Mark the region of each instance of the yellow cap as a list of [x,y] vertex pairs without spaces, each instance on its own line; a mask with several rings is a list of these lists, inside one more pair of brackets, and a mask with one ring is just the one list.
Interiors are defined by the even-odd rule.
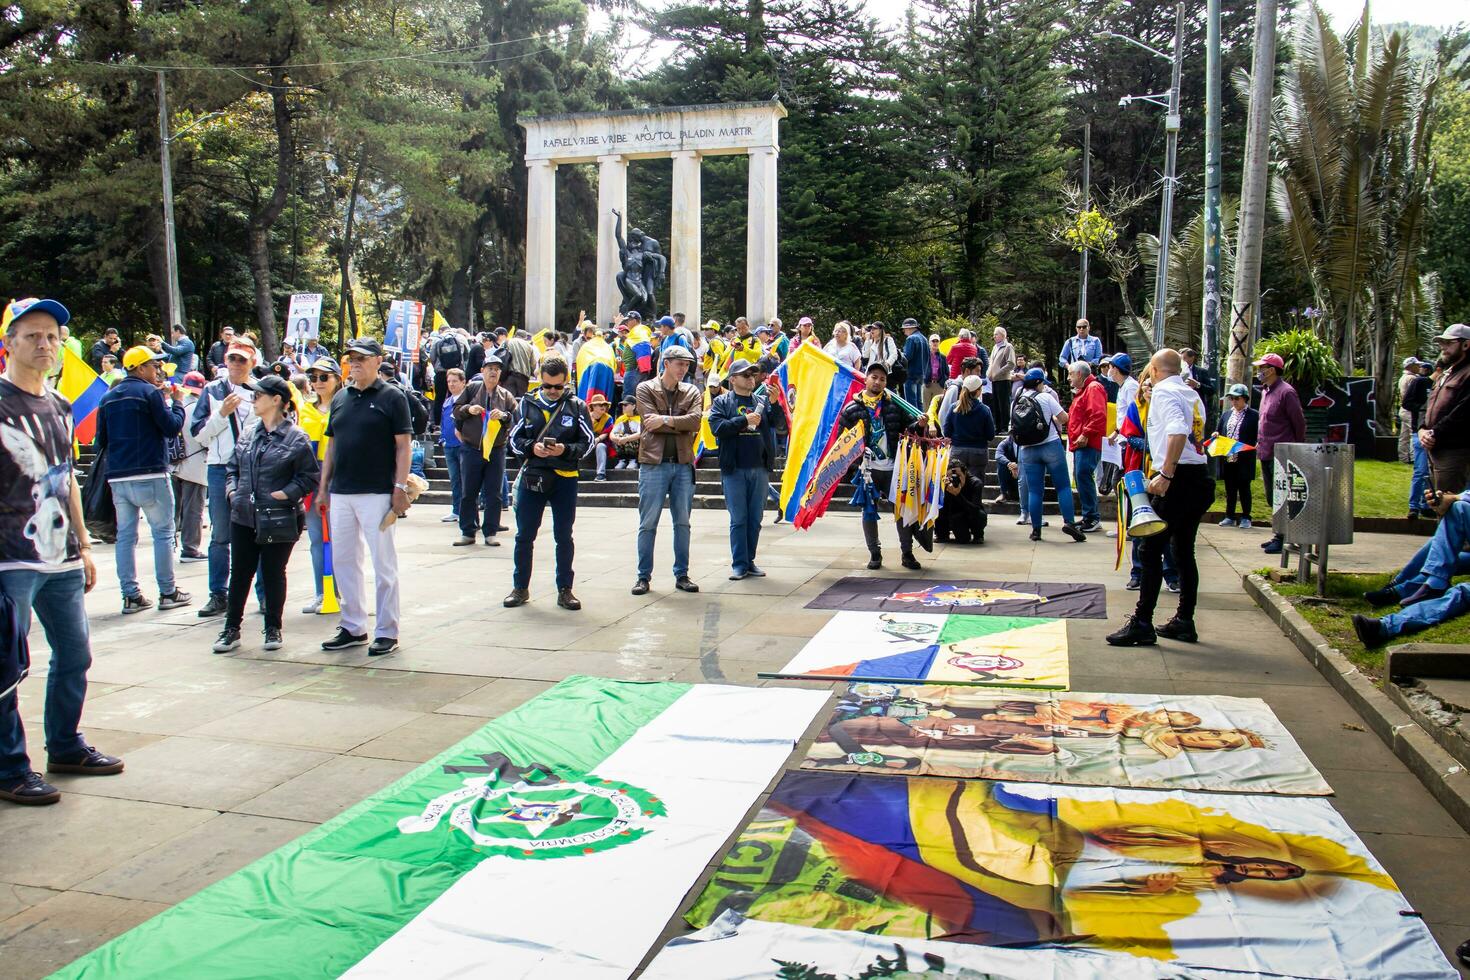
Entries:
[[125,369],[130,370],[151,361],[160,361],[165,359],[167,355],[162,353],[156,353],[147,347],[139,345],[128,349],[123,356],[123,365]]

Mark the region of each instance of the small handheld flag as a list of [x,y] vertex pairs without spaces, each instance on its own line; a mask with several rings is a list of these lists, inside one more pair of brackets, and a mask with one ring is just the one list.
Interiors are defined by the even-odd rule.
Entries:
[[1243,443],[1239,441],[1222,435],[1215,437],[1208,442],[1207,447],[1208,455],[1212,457],[1225,457],[1241,452],[1253,452],[1256,446]]
[[58,385],[58,392],[71,403],[73,424],[76,441],[80,444],[90,444],[95,440],[98,405],[109,390],[108,386],[90,366],[70,349],[62,347],[62,370]]

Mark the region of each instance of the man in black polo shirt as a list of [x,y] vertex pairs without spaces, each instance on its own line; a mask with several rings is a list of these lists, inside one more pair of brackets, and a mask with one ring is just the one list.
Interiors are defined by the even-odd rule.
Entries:
[[393,524],[383,531],[379,528],[390,509],[401,517],[409,507],[406,483],[410,465],[412,420],[406,394],[396,386],[384,383],[378,374],[384,351],[376,339],[358,338],[347,345],[349,384],[334,397],[326,432],[331,442],[323,463],[317,504],[330,528],[335,584],[342,611],[337,635],[322,644],[324,650],[340,650],[368,642],[363,559],[364,540],[373,565],[376,590],[376,629],[369,656],[389,654],[397,647],[400,603]]

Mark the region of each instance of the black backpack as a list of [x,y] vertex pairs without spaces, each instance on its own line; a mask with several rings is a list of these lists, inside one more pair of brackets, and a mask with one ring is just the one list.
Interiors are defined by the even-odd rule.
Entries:
[[1038,445],[1047,439],[1050,434],[1051,427],[1035,394],[1024,393],[1017,396],[1011,411],[1011,434],[1016,444],[1021,447]]
[[434,365],[437,371],[446,371],[452,368],[463,368],[464,351],[457,338],[453,336],[445,336],[438,341],[435,347]]

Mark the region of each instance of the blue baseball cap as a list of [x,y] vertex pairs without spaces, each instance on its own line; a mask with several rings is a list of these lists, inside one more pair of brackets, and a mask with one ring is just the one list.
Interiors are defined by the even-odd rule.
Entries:
[[1112,355],[1110,360],[1114,367],[1125,374],[1130,374],[1132,366],[1131,357],[1126,353],[1119,353]]
[[664,315],[657,320],[656,325],[661,326],[675,326],[675,322],[672,316]]
[[1023,379],[1026,383],[1039,382],[1044,383],[1046,380],[1046,374],[1042,369],[1033,367],[1027,370]]
[[43,299],[32,297],[16,300],[8,305],[7,311],[11,322],[30,312],[45,312],[54,317],[59,325],[65,325],[70,320],[70,314],[66,307],[58,301],[47,298]]

